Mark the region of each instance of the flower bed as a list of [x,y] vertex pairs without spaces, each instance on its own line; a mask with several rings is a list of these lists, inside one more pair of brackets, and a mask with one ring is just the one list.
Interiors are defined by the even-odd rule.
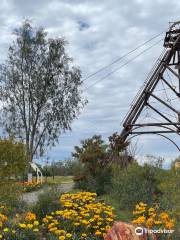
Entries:
[[38,190],[42,187],[42,184],[41,183],[31,182],[17,182],[16,184],[21,188],[23,192],[30,192]]
[[159,205],[156,205],[152,207],[148,207],[148,205],[142,202],[140,202],[140,203],[136,205],[134,212],[133,210],[133,215],[135,215],[135,219],[131,222],[137,225],[142,226],[149,229],[164,228],[169,230],[174,228],[175,219],[171,218],[170,218],[169,214],[165,212],[161,212],[158,206]]
[[5,209],[2,208],[0,211],[0,239],[7,240],[13,239],[20,240],[42,239],[51,240],[57,240],[55,239],[63,240],[68,239],[77,240],[81,239],[92,240],[97,240],[104,239],[108,231],[111,227],[114,220],[113,208],[103,202],[98,201],[95,193],[85,192],[81,192],[74,194],[63,194],[60,199],[60,208],[48,215],[43,217],[42,221],[39,221],[34,213],[30,212],[21,215],[17,215],[12,219],[8,219],[8,216],[6,216]]

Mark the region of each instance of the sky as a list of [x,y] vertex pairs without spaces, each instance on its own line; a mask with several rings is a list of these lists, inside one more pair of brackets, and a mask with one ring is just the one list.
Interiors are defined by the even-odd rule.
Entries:
[[[80,144],[80,140],[91,137],[95,134],[101,134],[105,141],[114,132],[121,132],[122,127],[121,123],[131,103],[137,92],[142,85],[147,75],[163,49],[163,42],[159,40],[164,38],[165,32],[169,26],[169,22],[180,20],[180,2],[176,0],[128,0],[130,1],[122,0],[50,0],[1,0],[0,11],[0,64],[6,59],[8,47],[13,38],[12,33],[13,29],[20,26],[23,20],[29,18],[34,26],[43,26],[48,33],[48,37],[63,37],[69,42],[66,48],[68,53],[74,60],[74,65],[79,66],[82,72],[82,79],[86,79],[91,74],[115,60],[154,36],[162,33],[161,35],[121,61],[113,65],[105,71],[99,73],[84,81],[83,90],[83,96],[88,99],[88,103],[82,111],[78,118],[73,121],[72,130],[61,135],[59,139],[59,144],[55,147],[48,151],[49,159],[55,161],[71,157],[74,146]],[[147,154],[164,157],[167,162],[178,156],[178,152],[176,148],[165,139],[155,136],[142,136],[137,139],[138,143],[136,153],[140,158]],[[142,54],[133,61],[121,68],[120,66],[134,57],[152,45],[156,45]],[[103,81],[98,81],[119,67],[120,69],[107,77]],[[175,138],[178,144],[179,139]]]

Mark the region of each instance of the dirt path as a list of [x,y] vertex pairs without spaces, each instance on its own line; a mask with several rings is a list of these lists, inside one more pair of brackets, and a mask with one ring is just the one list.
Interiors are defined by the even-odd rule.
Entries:
[[[51,187],[47,186],[49,187],[45,187],[37,191],[26,193],[23,194],[22,199],[24,201],[29,204],[33,204],[37,202],[38,198],[39,195],[46,192],[47,191],[51,189]],[[72,182],[68,182],[70,183],[63,183],[57,186],[57,191],[58,189],[59,193],[66,192],[68,192],[72,190],[74,183]]]

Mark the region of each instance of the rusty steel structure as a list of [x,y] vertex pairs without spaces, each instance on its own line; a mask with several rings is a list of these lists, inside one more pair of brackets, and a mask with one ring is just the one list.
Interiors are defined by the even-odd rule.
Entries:
[[[123,122],[123,129],[121,133],[121,137],[125,140],[134,136],[145,134],[156,134],[164,137],[168,139],[167,134],[171,133],[173,134],[180,135],[180,21],[172,24],[169,29],[166,33],[164,41],[164,48],[162,53],[151,71],[144,84],[136,96],[132,104],[130,109],[125,118]],[[180,148],[176,145],[179,150]]]

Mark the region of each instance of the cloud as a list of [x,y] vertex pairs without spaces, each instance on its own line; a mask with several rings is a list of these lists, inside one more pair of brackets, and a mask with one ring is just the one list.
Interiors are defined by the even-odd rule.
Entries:
[[[29,1],[17,0],[4,1],[3,0],[1,5],[0,12],[0,29],[1,33],[0,40],[0,60],[2,61],[6,58],[8,46],[12,40],[11,31],[16,27],[20,25],[23,19],[30,18],[35,26],[42,26],[47,29],[49,36],[53,37],[64,36],[68,41],[67,50],[70,56],[74,57],[74,63],[81,67],[83,79],[95,71],[116,59],[143,42],[168,28],[168,22],[179,20],[180,3],[174,0],[170,1],[164,0],[151,1],[135,0],[128,1],[122,0],[101,1],[95,0],[88,1],[80,0],[64,0],[60,1],[34,0]],[[145,48],[143,48],[105,71],[98,74],[84,82],[84,95],[88,98],[89,103],[84,109],[78,119],[73,122],[72,131],[62,135],[58,146],[50,151],[49,153],[52,158],[60,159],[69,156],[72,150],[74,145],[78,144],[80,140],[95,134],[102,134],[105,139],[115,131],[120,132],[121,128],[120,124],[129,108],[130,104],[162,50],[162,41],[159,44],[132,62],[113,74],[89,88],[88,87],[133,57]],[[140,141],[143,146],[141,150],[142,155],[146,153],[150,154],[156,153],[175,156],[177,152],[175,149],[160,139],[154,141],[155,137],[143,136]],[[163,35],[158,38],[159,40],[165,36]]]

